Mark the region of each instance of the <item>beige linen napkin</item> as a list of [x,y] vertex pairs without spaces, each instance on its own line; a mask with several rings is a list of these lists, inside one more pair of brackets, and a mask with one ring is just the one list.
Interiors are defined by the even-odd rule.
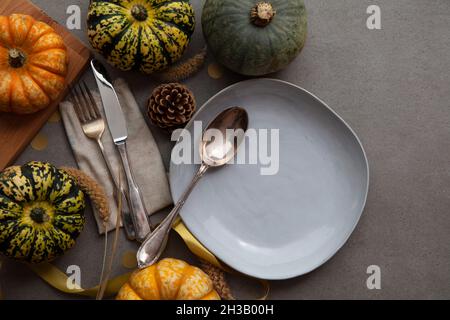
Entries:
[[[114,84],[126,118],[128,129],[128,137],[127,144],[130,161],[137,182],[141,190],[146,208],[150,215],[168,206],[172,203],[168,181],[163,163],[158,147],[126,82],[122,79],[117,79]],[[110,180],[106,166],[96,142],[86,137],[83,132],[73,106],[71,102],[65,101],[60,104],[60,111],[68,138],[74,153],[75,158],[81,170],[85,172],[102,184],[110,200],[111,214],[108,230],[112,230],[115,226],[117,207],[113,194],[114,189],[113,184]],[[102,138],[108,159],[117,173],[121,167],[120,157],[112,140],[108,127]],[[94,97],[106,122],[102,103],[97,88],[91,90]],[[102,223],[97,212],[94,212],[100,234],[104,232]]]

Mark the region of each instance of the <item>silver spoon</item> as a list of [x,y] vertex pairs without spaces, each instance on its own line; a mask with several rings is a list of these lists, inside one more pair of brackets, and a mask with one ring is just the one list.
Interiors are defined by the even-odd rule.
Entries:
[[[211,122],[203,133],[202,140],[200,144],[200,155],[202,163],[192,181],[171,212],[151,234],[146,239],[142,244],[137,253],[138,268],[144,268],[157,262],[165,248],[171,228],[188,197],[198,182],[210,167],[219,167],[223,166],[233,159],[241,142],[243,141],[245,133],[248,127],[248,114],[243,108],[237,107],[232,107],[222,112]],[[216,133],[221,133],[223,139],[217,138]],[[232,130],[234,134],[229,134],[228,130]]]

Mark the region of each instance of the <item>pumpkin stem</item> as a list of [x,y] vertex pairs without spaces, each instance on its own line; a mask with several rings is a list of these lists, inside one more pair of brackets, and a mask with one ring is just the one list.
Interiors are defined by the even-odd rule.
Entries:
[[148,17],[148,12],[146,8],[142,5],[141,4],[137,4],[133,6],[131,10],[131,13],[134,18],[139,21],[145,21]]
[[19,50],[14,48],[9,50],[9,65],[14,68],[22,68],[25,63],[26,58],[24,54],[24,53]]
[[250,17],[252,23],[256,26],[260,27],[264,27],[268,25],[272,20],[276,14],[276,12],[271,4],[267,2],[261,2],[257,4],[256,5],[256,6],[251,9],[251,13]]
[[32,209],[30,214],[30,218],[35,222],[39,224],[50,221],[50,217],[43,208],[38,207]]

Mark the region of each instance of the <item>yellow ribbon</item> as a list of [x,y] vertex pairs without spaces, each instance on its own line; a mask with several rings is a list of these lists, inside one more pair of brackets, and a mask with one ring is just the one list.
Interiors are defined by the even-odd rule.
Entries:
[[197,240],[187,228],[180,218],[174,224],[173,228],[179,235],[183,240],[191,252],[201,259],[206,261],[219,268],[225,271],[230,272],[231,270],[225,266],[221,264],[217,258]]
[[[69,289],[68,285],[68,279],[67,275],[55,266],[49,263],[44,263],[36,265],[29,264],[30,269],[51,286],[62,292],[95,298],[99,287],[97,286],[86,289],[81,288]],[[180,218],[174,225],[173,228],[181,237],[191,252],[200,258],[225,271],[230,273],[235,272],[224,265],[207,249],[193,236],[181,220]],[[116,277],[110,280],[105,291],[105,296],[114,296],[128,280],[131,274],[131,272]],[[268,281],[260,280],[261,283],[264,289],[264,296],[259,300],[265,300],[268,296],[270,287]]]
[[[178,233],[192,253],[193,253],[198,257],[208,262],[226,272],[231,273],[237,273],[236,271],[230,268],[223,264],[207,249],[197,240],[187,228],[180,218],[179,218],[172,228]],[[255,279],[262,285],[264,294],[257,300],[266,300],[270,292],[270,285],[268,281],[259,279]]]
[[[36,265],[29,265],[30,269],[34,272],[50,285],[60,291],[71,294],[76,294],[84,296],[91,297],[95,298],[98,290],[100,286],[96,286],[92,288],[86,289],[81,288],[69,289],[68,284],[68,278],[66,274],[59,269],[53,265],[49,263],[44,263]],[[131,274],[131,272],[119,276],[109,281],[105,291],[105,296],[114,296],[127,281]]]

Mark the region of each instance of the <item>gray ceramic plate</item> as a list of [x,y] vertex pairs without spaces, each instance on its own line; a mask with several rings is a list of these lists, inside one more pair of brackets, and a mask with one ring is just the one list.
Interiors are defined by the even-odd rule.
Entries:
[[[261,176],[260,169],[265,165],[231,165],[209,172],[198,185],[183,208],[181,215],[188,228],[207,248],[228,265],[241,272],[262,279],[287,279],[310,272],[331,258],[344,244],[356,226],[365,205],[369,182],[369,169],[364,149],[355,133],[337,114],[318,98],[301,88],[283,81],[268,79],[256,79],[238,83],[223,90],[208,101],[199,111],[194,120],[202,120],[205,127],[218,113],[231,106],[242,106],[248,110],[251,129],[279,129],[280,144],[279,171],[277,175]],[[170,181],[174,200],[178,199],[197,169],[198,165],[188,164],[175,165],[172,160],[170,171]],[[193,138],[192,153],[198,153],[199,133]],[[192,133],[194,126],[192,120],[187,127]],[[239,151],[248,151],[248,144]]]

